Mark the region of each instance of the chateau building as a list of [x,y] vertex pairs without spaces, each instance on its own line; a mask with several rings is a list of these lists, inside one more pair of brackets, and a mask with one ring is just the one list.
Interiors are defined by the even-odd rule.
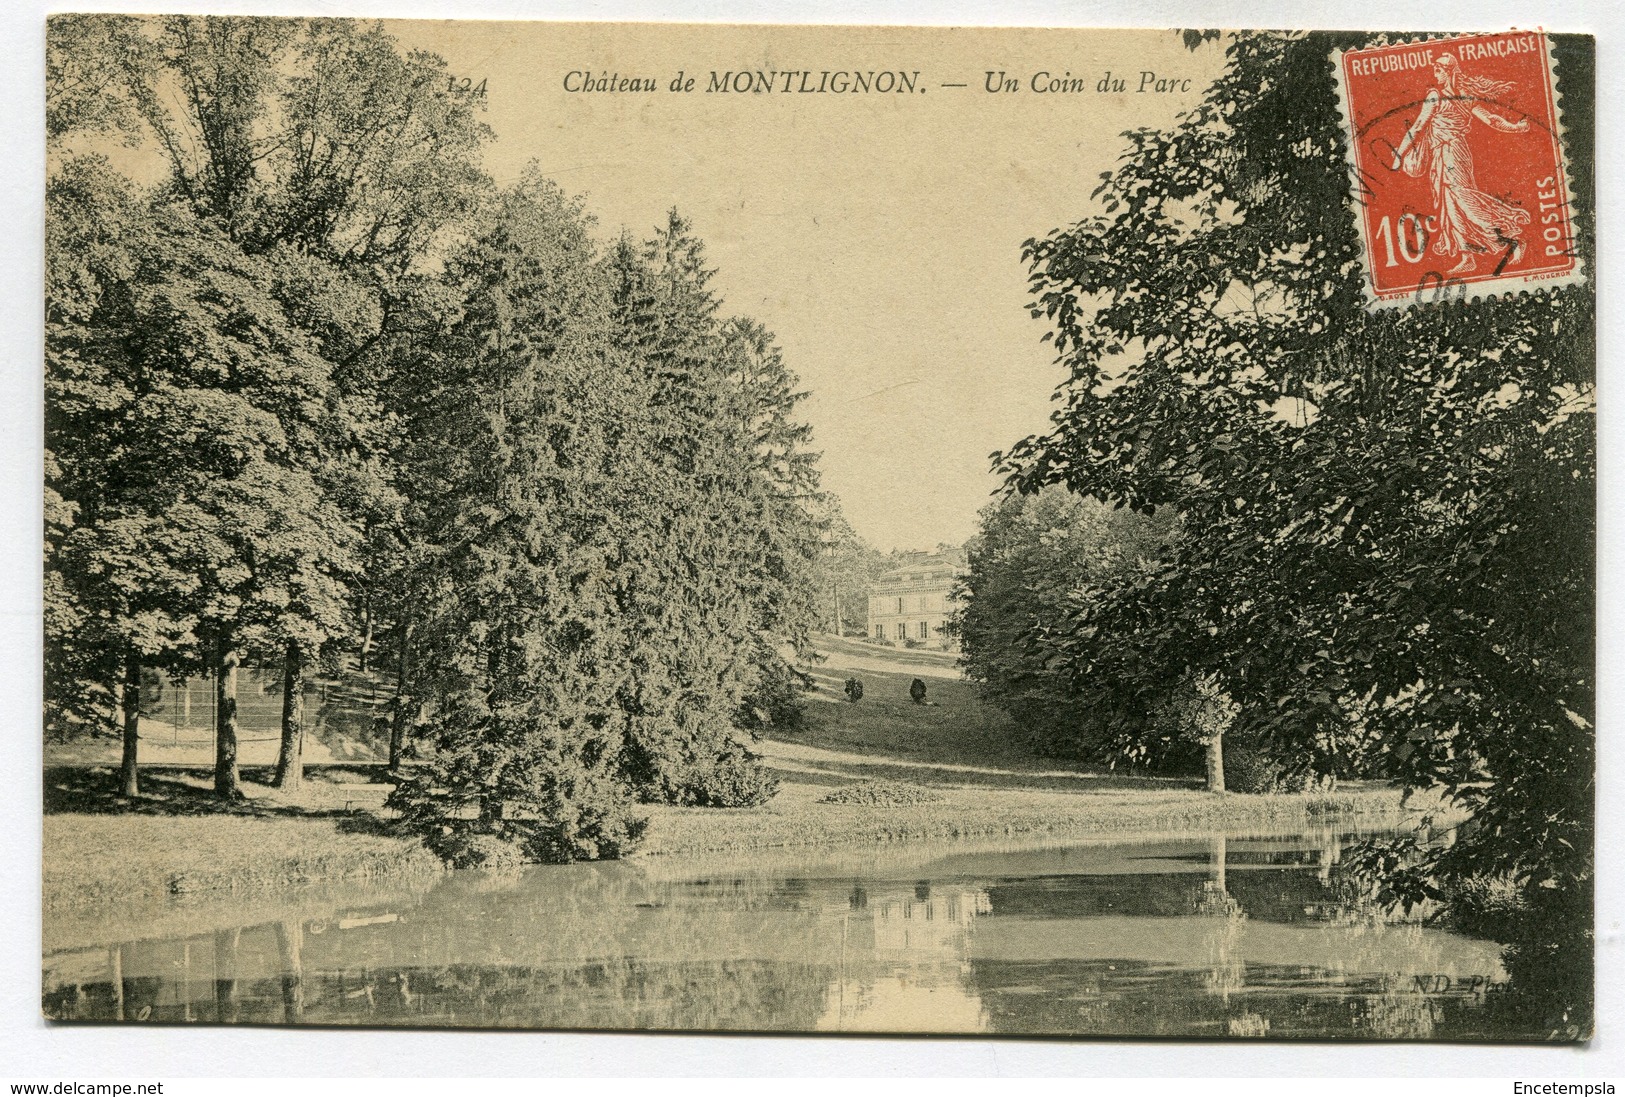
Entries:
[[868,634],[871,639],[899,643],[905,641],[925,647],[940,649],[957,649],[957,644],[946,635],[945,628],[949,618],[959,606],[952,592],[956,581],[966,570],[958,553],[939,552],[919,555],[898,567],[881,575],[870,584],[868,602]]

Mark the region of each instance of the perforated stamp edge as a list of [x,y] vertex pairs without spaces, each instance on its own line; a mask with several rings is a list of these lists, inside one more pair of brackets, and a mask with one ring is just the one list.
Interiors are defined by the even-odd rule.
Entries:
[[1345,205],[1358,237],[1363,294],[1368,311],[1436,304],[1447,301],[1479,300],[1545,292],[1587,283],[1584,258],[1576,253],[1573,266],[1565,272],[1509,274],[1467,282],[1444,277],[1437,286],[1385,293],[1377,292],[1371,245],[1362,211],[1365,204],[1358,196],[1362,186],[1357,155],[1358,134],[1355,129],[1343,61],[1347,55],[1410,44],[1433,43],[1442,44],[1511,33],[1539,34],[1552,118],[1550,127],[1554,136],[1571,244],[1575,241],[1574,198],[1567,136],[1562,123],[1562,95],[1553,44],[1544,29],[1523,31],[1513,28],[1502,31],[1479,31],[1395,36],[1390,42],[1353,49],[1333,49],[1329,58],[1350,185]]

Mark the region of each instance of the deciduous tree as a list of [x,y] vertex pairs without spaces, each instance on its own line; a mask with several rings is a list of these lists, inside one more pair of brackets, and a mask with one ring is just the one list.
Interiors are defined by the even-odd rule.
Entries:
[[[281,302],[276,264],[249,256],[181,205],[150,210],[97,160],[71,164],[52,180],[46,434],[57,476],[50,488],[74,507],[73,525],[64,531],[52,558],[77,610],[89,613],[68,646],[94,644],[115,652],[125,681],[131,660],[147,660],[177,673],[206,664],[222,672],[248,649],[282,649],[286,642],[338,627],[353,539],[349,523],[323,490],[322,436],[332,429],[330,368]],[[222,673],[217,791],[236,795],[235,729],[229,676]]]
[[[1364,44],[1371,36],[1246,34],[1230,40],[1228,70],[1174,128],[1127,133],[1125,157],[1096,190],[1098,214],[1028,244],[1037,314],[1053,320],[1052,337],[1069,374],[1051,432],[1016,445],[1001,466],[1027,489],[1051,483],[1145,512],[1177,507],[1189,532],[1156,568],[1085,606],[1067,629],[1068,664],[1077,678],[1134,678],[1150,689],[1193,672],[1218,674],[1240,709],[1235,726],[1292,767],[1323,774],[1366,765],[1409,786],[1440,788],[1475,817],[1456,845],[1388,882],[1397,899],[1417,899],[1436,883],[1487,872],[1513,875],[1535,917],[1509,930],[1515,963],[1532,955],[1573,975],[1552,1016],[1589,1024],[1589,911],[1593,778],[1594,294],[1588,285],[1372,311],[1364,305],[1341,126],[1326,66],[1331,48]],[[1556,38],[1573,169],[1580,251],[1590,261],[1590,40]]]
[[1080,603],[1152,567],[1179,530],[1171,509],[1153,518],[1111,506],[1053,485],[1033,494],[1011,493],[982,508],[979,534],[968,547],[968,571],[961,584],[962,607],[952,624],[961,640],[965,669],[989,701],[1008,711],[1039,752],[1119,765],[1160,767],[1189,761],[1190,748],[1177,734],[1147,734],[1147,719],[1163,701],[1160,696],[1139,691],[1135,682],[1100,678],[1081,679],[1070,671],[1065,646],[1056,641]]

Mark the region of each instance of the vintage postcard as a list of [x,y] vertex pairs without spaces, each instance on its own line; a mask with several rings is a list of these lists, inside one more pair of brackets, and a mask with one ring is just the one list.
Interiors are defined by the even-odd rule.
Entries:
[[43,1013],[51,1022],[1493,1042],[1584,1041],[1593,1033],[1596,514],[1593,39],[1534,28],[1425,33],[557,23],[64,14],[50,17],[46,60]]

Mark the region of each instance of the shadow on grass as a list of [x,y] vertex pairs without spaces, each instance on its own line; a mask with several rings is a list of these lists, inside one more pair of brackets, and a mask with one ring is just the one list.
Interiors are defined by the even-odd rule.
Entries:
[[929,649],[898,648],[884,643],[874,643],[864,640],[839,638],[824,633],[817,638],[816,645],[823,657],[838,664],[842,656],[856,656],[871,659],[881,659],[902,665],[938,668],[957,668],[961,666],[961,658],[956,654]]
[[[123,814],[173,816],[227,815],[249,817],[341,818],[361,832],[375,833],[362,824],[364,818],[387,824],[369,811],[355,812],[336,790],[331,801],[306,804],[290,803],[261,794],[278,792],[270,788],[271,767],[243,767],[241,784],[252,794],[231,802],[218,798],[212,788],[212,770],[200,767],[141,771],[141,794],[132,798],[121,795],[117,771],[113,767],[48,766],[44,775],[44,814]],[[331,779],[307,776],[307,786],[332,785]]]
[[1120,793],[1152,790],[1167,792],[1201,789],[1203,781],[1195,777],[1145,777],[1116,773],[1038,773],[1017,771],[957,769],[931,763],[894,760],[867,762],[822,760],[805,768],[774,768],[781,780],[810,785],[835,786],[870,780],[891,780],[922,786],[1020,792]]
[[825,787],[840,787],[852,783],[853,778],[847,775],[831,772],[827,769],[808,769],[783,767],[768,761],[766,767],[772,775],[782,782]]

